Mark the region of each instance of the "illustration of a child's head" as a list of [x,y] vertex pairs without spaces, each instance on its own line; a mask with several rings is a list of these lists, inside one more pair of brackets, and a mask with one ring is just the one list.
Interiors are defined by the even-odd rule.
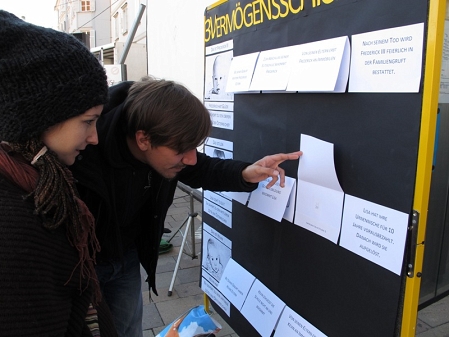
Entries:
[[209,263],[210,267],[211,267],[213,272],[217,273],[221,272],[222,264],[221,265],[219,250],[215,243],[215,241],[211,239],[209,239],[207,243],[207,256]]
[[227,76],[229,69],[230,64],[230,60],[227,56],[223,55],[218,55],[215,59],[213,66],[213,72],[212,77],[213,83],[212,94],[224,94],[226,89],[227,80]]

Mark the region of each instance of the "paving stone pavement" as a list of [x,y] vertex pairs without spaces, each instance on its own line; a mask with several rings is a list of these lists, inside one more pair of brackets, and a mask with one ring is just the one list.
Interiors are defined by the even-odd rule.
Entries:
[[[178,188],[176,192],[174,201],[168,212],[164,227],[171,229],[172,233],[164,234],[163,239],[170,240],[174,247],[170,252],[160,255],[157,270],[157,288],[159,296],[153,294],[150,302],[148,287],[145,281],[146,275],[145,271],[141,268],[142,280],[142,290],[144,306],[143,317],[143,337],[154,337],[175,319],[190,308],[204,303],[204,295],[199,286],[201,259],[201,216],[202,204],[198,201],[194,200],[194,212],[198,212],[198,216],[194,221],[195,237],[194,235],[195,258],[192,258],[193,249],[190,229],[187,233],[188,237],[179,264],[178,272],[175,278],[171,296],[168,295],[185,229],[190,209],[190,195]],[[416,337],[449,337],[449,295],[439,301],[419,311],[416,332]],[[211,315],[222,325],[222,329],[215,337],[239,337],[231,327],[211,307]],[[176,232],[181,227],[181,232]]]
[[418,319],[416,329],[416,336],[421,337],[449,337],[449,296],[447,296],[442,299],[423,309],[418,312]]
[[[164,234],[163,239],[172,243],[174,247],[170,252],[160,255],[157,270],[157,288],[159,296],[152,294],[150,302],[145,270],[141,267],[142,281],[142,290],[144,307],[143,314],[143,337],[154,337],[175,319],[190,308],[204,303],[204,296],[199,284],[201,260],[201,216],[202,204],[194,199],[194,212],[199,212],[198,217],[194,218],[195,247],[193,251],[191,230],[187,232],[188,237],[181,257],[177,274],[174,281],[171,296],[168,295],[180,249],[190,210],[190,195],[177,188],[174,201],[168,212],[164,226],[173,232]],[[239,337],[223,319],[210,308],[212,316],[222,325],[222,329],[215,337]],[[181,227],[181,232],[176,231]]]

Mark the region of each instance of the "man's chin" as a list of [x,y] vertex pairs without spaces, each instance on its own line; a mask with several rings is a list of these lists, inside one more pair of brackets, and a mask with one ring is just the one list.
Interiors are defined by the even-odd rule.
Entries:
[[181,167],[174,167],[170,169],[167,169],[162,172],[158,171],[159,174],[165,178],[170,180],[176,178],[179,174],[185,167],[185,166]]
[[164,172],[164,174],[161,174],[163,177],[169,180],[175,179],[179,174],[180,170],[179,172]]

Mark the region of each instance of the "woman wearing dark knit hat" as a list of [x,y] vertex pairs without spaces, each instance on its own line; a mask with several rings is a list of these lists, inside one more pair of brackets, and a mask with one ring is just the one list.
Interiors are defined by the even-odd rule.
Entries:
[[87,48],[71,35],[26,23],[10,13],[0,10],[0,269],[0,324],[2,336],[99,336],[98,329],[87,318],[89,308],[93,318],[98,317],[101,336],[116,336],[115,329],[110,319],[109,311],[102,301],[94,268],[95,254],[99,249],[94,228],[94,219],[85,205],[78,197],[71,174],[66,165],[73,164],[77,155],[89,144],[97,144],[96,122],[107,100],[108,88],[104,69]]

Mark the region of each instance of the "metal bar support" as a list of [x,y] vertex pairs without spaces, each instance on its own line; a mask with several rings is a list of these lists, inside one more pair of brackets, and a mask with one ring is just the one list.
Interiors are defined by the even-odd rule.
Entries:
[[[196,191],[197,193],[196,195],[193,189],[188,190],[187,186],[182,184],[178,182],[178,187],[182,190],[188,193],[190,197],[190,211],[187,217],[183,223],[176,232],[172,235],[168,241],[169,242],[173,239],[178,232],[180,232],[183,238],[178,255],[172,278],[169,288],[168,292],[168,296],[171,296],[177,274],[182,256],[184,252],[184,247],[187,242],[188,233],[190,229],[191,239],[191,256],[193,260],[198,257],[196,254],[195,240],[195,236],[194,219],[198,217],[198,213],[194,211],[194,199],[201,200],[199,196],[200,192]],[[180,230],[185,226],[185,230],[184,233]]]

